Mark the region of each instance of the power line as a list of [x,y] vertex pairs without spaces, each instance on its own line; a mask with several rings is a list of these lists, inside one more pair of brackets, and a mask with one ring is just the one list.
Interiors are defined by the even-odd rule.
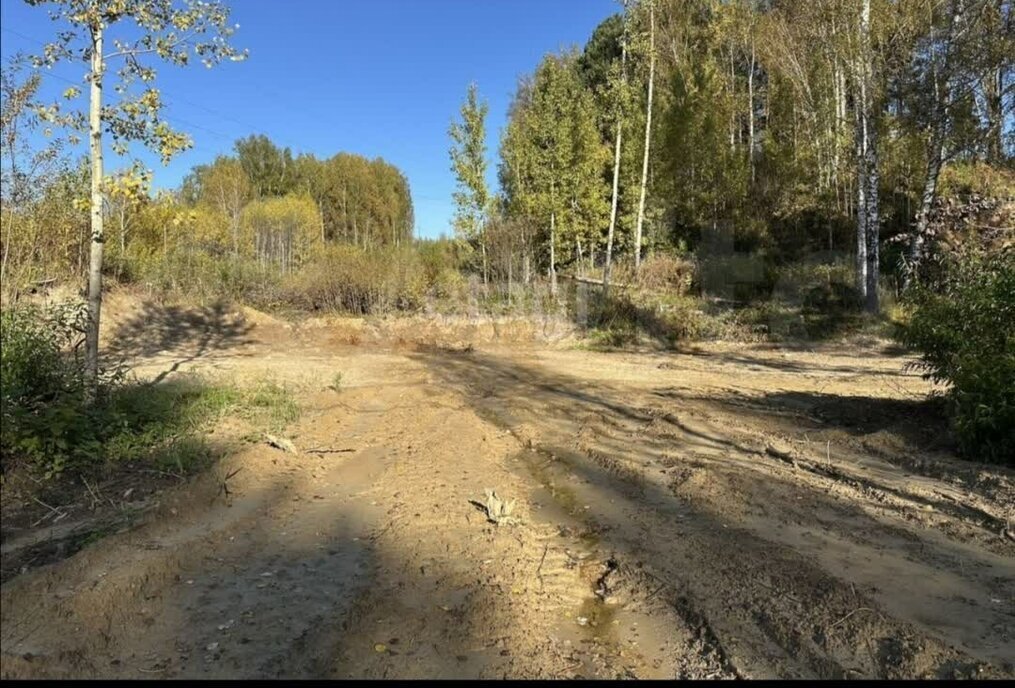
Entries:
[[[231,121],[248,129],[252,133],[260,130],[260,128],[237,119],[231,116],[185,98],[163,88],[159,89],[172,99],[202,110],[225,120]],[[11,34],[38,45],[45,46],[45,42],[5,27],[0,27],[1,31]],[[177,118],[183,124],[201,129],[211,134],[230,139],[234,137],[224,135],[202,126],[186,122]],[[66,79],[47,71],[50,75],[59,80],[76,85],[80,83]]]

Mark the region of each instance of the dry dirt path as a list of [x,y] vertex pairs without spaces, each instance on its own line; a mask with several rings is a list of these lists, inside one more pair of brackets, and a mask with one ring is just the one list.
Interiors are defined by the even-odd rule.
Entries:
[[[304,384],[305,414],[288,432],[298,456],[257,444],[229,457],[210,473],[169,492],[139,528],[106,538],[62,562],[29,572],[3,584],[0,675],[17,676],[150,677],[963,677],[1012,676],[1015,657],[1015,544],[1004,535],[1015,499],[1011,472],[955,460],[942,448],[915,398],[927,389],[896,357],[827,348],[814,352],[717,345],[684,354],[600,354],[562,348],[479,345],[473,350],[349,347],[265,321],[243,329],[243,342],[195,338],[144,351],[137,368],[145,376],[194,369],[258,375],[262,370]],[[516,525],[494,526],[473,504],[488,486],[518,501]],[[228,497],[220,493],[220,478],[236,470]],[[336,370],[343,374],[341,391],[324,390]]]

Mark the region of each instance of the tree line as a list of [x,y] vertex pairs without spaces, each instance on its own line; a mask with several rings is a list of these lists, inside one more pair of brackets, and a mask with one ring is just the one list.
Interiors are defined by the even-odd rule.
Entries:
[[457,196],[462,238],[488,252],[505,242],[504,224],[512,226],[510,256],[494,267],[526,277],[539,270],[553,283],[563,268],[596,274],[608,286],[611,267],[620,259],[637,269],[647,251],[707,251],[713,244],[786,262],[820,250],[853,254],[857,297],[876,312],[883,270],[901,287],[918,278],[932,233],[930,225],[942,169],[949,164],[981,164],[1012,169],[1015,29],[1010,0],[626,0],[619,13],[599,24],[583,48],[546,55],[519,83],[500,142],[498,169],[501,193],[480,209],[479,199],[489,196],[477,175],[463,174],[462,157],[484,157],[480,136],[484,107],[473,86],[453,130],[453,166],[465,195]]
[[340,241],[362,246],[397,245],[411,241],[414,224],[413,206],[408,181],[399,169],[380,158],[370,160],[361,156],[343,152],[322,160],[310,153],[294,157],[289,149],[277,146],[266,135],[253,135],[235,142],[234,156],[221,156],[209,164],[196,167],[180,186],[183,199],[191,205],[203,203],[217,208],[230,219],[231,226],[237,225],[244,205],[252,199],[278,198],[293,194],[309,196],[317,207],[319,236],[322,241]]

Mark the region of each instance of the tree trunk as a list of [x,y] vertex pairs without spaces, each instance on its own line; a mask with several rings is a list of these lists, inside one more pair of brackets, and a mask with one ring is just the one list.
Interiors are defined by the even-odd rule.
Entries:
[[918,276],[919,268],[924,257],[926,238],[931,214],[936,196],[937,183],[944,156],[944,140],[935,135],[930,154],[924,186],[919,208],[916,215],[913,233],[907,251],[904,274],[903,291],[907,290]]
[[484,239],[480,241],[481,245],[483,266],[483,273],[484,291],[488,290],[488,265],[486,241]]
[[994,164],[1002,163],[1004,157],[1003,140],[1002,72],[1001,68],[996,68],[984,79],[983,88],[985,98],[988,127],[986,152],[988,161]]
[[555,213],[551,211],[550,234],[550,261],[549,272],[551,283],[551,294],[556,297],[557,291],[557,277],[555,265]]
[[[608,232],[603,279],[604,291],[608,290],[611,268],[612,252],[617,216],[622,137],[623,113],[622,108],[618,108],[615,143],[610,225]],[[621,84],[623,89],[624,80],[626,73],[626,66],[627,46],[625,33],[622,48]]]
[[873,93],[873,59],[870,38],[870,12],[871,0],[863,0],[861,19],[861,106],[862,154],[860,162],[866,187],[864,196],[865,210],[863,214],[864,226],[859,228],[859,233],[865,234],[864,245],[865,268],[864,272],[866,278],[864,292],[866,310],[870,313],[878,312],[879,244],[879,182],[875,124],[872,111]]
[[751,48],[751,55],[748,73],[748,142],[749,164],[752,185],[755,180],[755,156],[754,151],[755,129],[754,100],[754,90],[753,81],[756,59],[754,41],[752,37]]
[[867,193],[866,145],[865,138],[866,126],[863,120],[863,106],[858,103],[856,115],[856,166],[857,170],[856,191],[857,195],[856,204],[856,287],[862,300],[866,303],[867,293],[867,212],[868,206],[866,197]]
[[[646,120],[642,171],[639,202],[634,250],[635,268],[639,271],[641,264],[642,238],[650,153],[652,115],[655,63],[655,41],[654,0],[650,0],[650,65],[647,91]],[[753,138],[753,116],[752,118],[752,140]]]
[[[933,119],[931,140],[928,152],[928,163],[921,202],[914,223],[914,229],[907,252],[904,274],[903,290],[907,289],[918,276],[920,265],[925,256],[927,234],[930,217],[936,197],[938,178],[945,159],[945,148],[951,124],[951,94],[954,44],[963,30],[964,14],[964,4],[962,0],[954,0],[951,5],[951,16],[945,46],[944,62],[939,72],[934,62],[935,76],[935,111]],[[939,78],[944,81],[940,85]]]
[[99,337],[102,294],[102,270],[104,241],[102,207],[103,203],[102,183],[103,177],[102,124],[101,120],[103,68],[102,46],[103,40],[102,26],[92,26],[91,68],[89,115],[89,132],[91,167],[91,245],[88,284],[88,304],[89,320],[87,325],[86,340],[85,371],[93,396],[97,390]]
[[512,306],[512,288],[513,284],[512,277],[513,257],[511,251],[508,252],[507,269],[507,295],[508,305]]
[[866,310],[875,315],[879,310],[879,296],[878,292],[879,274],[879,234],[880,230],[879,209],[879,163],[877,149],[877,139],[875,126],[869,111],[865,121],[868,129],[866,135],[867,142],[866,161],[868,190],[866,198],[868,206],[866,214],[867,232],[866,248],[867,258],[867,269]]

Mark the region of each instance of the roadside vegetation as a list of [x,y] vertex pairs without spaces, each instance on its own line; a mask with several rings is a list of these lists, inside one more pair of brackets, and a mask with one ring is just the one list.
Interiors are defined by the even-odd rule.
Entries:
[[147,466],[183,477],[207,466],[218,451],[205,440],[204,432],[226,416],[240,418],[256,432],[280,430],[297,418],[300,411],[289,388],[267,378],[244,384],[186,375],[155,382],[133,379],[126,370],[116,367],[102,370],[97,387],[88,386],[80,350],[83,310],[79,305],[40,307],[27,305],[5,310],[0,318],[0,400],[2,404],[2,430],[0,444],[0,468],[5,476],[18,471],[46,479],[63,475],[93,477],[128,467]]

